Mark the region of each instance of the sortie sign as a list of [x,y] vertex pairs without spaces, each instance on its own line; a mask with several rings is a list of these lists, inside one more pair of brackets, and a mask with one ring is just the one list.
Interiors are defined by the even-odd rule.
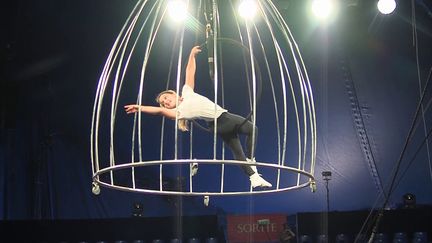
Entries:
[[258,242],[279,242],[279,238],[283,230],[284,226],[286,222],[286,216],[279,214],[263,214],[259,215],[233,215],[227,216],[227,229],[228,239],[230,243]]

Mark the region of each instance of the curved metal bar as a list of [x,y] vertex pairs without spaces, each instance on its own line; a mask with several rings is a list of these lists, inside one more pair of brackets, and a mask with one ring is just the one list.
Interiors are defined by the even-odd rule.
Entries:
[[[176,160],[161,160],[145,161],[130,163],[120,164],[102,169],[95,173],[95,176],[105,173],[112,170],[116,170],[134,167],[150,166],[154,165],[167,164],[188,164],[198,162],[196,163],[209,164],[220,164],[245,165],[251,165],[249,162],[236,160],[223,160],[201,159],[196,159],[192,160],[186,159],[178,159]],[[313,178],[313,175],[306,171],[301,170],[297,168],[269,163],[261,162],[257,162],[253,165],[265,167],[275,168],[292,171],[298,173],[308,176]]]
[[266,190],[255,191],[239,192],[191,192],[169,191],[162,191],[146,189],[131,188],[122,186],[118,186],[98,181],[99,184],[107,188],[115,189],[128,192],[132,192],[145,193],[159,195],[167,195],[190,196],[234,196],[245,195],[264,194],[282,192],[299,189],[309,186],[312,182],[308,181],[302,184],[290,187],[280,189]]
[[257,162],[255,166],[267,167],[280,170],[285,170],[285,171],[303,175],[309,179],[305,183],[274,189],[264,189],[257,191],[249,191],[251,190],[243,191],[208,191],[204,192],[192,191],[180,191],[156,190],[141,188],[135,188],[107,183],[98,179],[101,175],[124,169],[128,169],[138,167],[150,166],[166,164],[174,165],[179,164],[191,164],[196,162],[202,164],[219,164],[242,165],[250,165],[248,162],[235,160],[211,160],[207,159],[195,160],[184,160],[173,160],[151,161],[147,161],[128,163],[105,168],[99,171],[94,175],[93,179],[103,187],[111,188],[125,191],[166,195],[182,195],[191,196],[195,195],[223,196],[238,195],[259,194],[281,192],[302,188],[310,185],[314,179],[313,175],[305,171],[300,170],[296,168],[278,165],[269,163]]

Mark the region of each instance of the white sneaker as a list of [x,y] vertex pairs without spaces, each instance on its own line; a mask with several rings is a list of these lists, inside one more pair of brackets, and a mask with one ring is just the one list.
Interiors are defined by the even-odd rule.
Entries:
[[[246,158],[246,160],[247,162],[252,164],[256,163],[255,158],[249,159],[250,158]],[[255,173],[257,173],[257,167],[255,166],[250,166],[251,168],[254,172]]]
[[192,163],[190,166],[190,175],[193,176],[197,174],[198,168],[198,163]]
[[272,187],[272,184],[268,182],[264,179],[257,173],[255,173],[249,177],[251,184],[253,188],[258,187]]

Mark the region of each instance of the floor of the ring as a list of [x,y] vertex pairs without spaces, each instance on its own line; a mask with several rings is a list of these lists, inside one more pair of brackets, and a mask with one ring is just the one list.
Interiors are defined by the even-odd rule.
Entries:
[[[53,242],[64,243],[68,242],[97,243],[140,243],[144,242],[159,243],[172,243],[185,242],[189,243],[240,242],[300,242],[304,243],[325,242],[369,242],[370,234],[376,220],[370,220],[368,224],[364,224],[370,212],[368,209],[363,211],[299,213],[295,215],[274,214],[262,215],[215,215],[171,217],[153,217],[137,216],[129,218],[113,219],[34,220],[8,220],[0,221],[0,242]],[[431,242],[432,236],[432,206],[427,206],[412,208],[403,208],[392,210],[385,210],[378,226],[375,231],[374,242],[426,242]],[[362,234],[358,238],[360,232],[367,232],[368,229],[370,233]],[[373,211],[372,218],[377,215],[377,211]]]

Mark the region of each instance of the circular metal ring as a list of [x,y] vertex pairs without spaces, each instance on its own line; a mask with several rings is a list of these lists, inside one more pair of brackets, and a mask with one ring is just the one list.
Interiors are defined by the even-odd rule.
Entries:
[[[127,163],[106,167],[96,172],[93,177],[93,181],[102,186],[108,188],[131,192],[146,193],[164,195],[198,196],[225,196],[259,194],[280,192],[303,188],[311,185],[315,179],[312,174],[296,168],[280,165],[268,163],[258,162],[252,164],[246,161],[230,160],[219,160],[199,159],[187,160],[184,159],[180,160],[175,160],[147,161]],[[265,188],[257,190],[241,191],[207,191],[203,192],[197,191],[167,191],[162,188],[158,190],[146,188],[140,188],[117,185],[113,183],[110,183],[100,180],[100,177],[105,174],[112,173],[116,171],[133,168],[160,165],[170,165],[187,164],[191,165],[193,163],[212,165],[222,165],[226,164],[231,165],[251,165],[259,167],[265,167],[293,173],[298,176],[304,175],[308,179],[301,183],[299,182],[294,185],[285,187],[281,187],[274,189]]]

